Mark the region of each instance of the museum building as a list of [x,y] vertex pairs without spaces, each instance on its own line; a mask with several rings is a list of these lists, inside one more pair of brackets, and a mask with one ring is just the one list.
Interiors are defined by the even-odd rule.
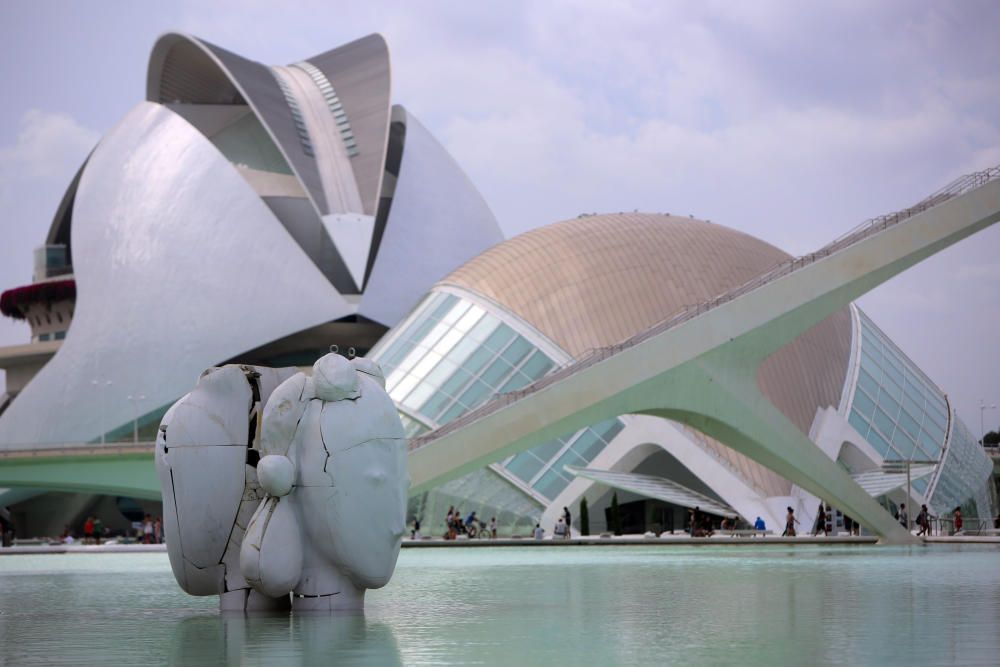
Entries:
[[[207,367],[229,363],[307,367],[334,344],[380,362],[409,435],[427,433],[504,392],[521,388],[593,350],[619,342],[679,312],[748,282],[790,257],[769,244],[719,224],[668,214],[585,215],[507,239],[479,193],[450,156],[409,111],[391,99],[388,49],[377,34],[285,67],[268,67],[191,36],[170,33],[158,39],[150,57],[146,98],[101,139],[65,192],[37,261],[33,283],[3,292],[0,311],[31,325],[31,342],[0,349],[8,384],[0,400],[0,450],[20,450],[151,440],[161,417]],[[548,524],[585,497],[591,508],[591,531],[604,530],[612,494],[618,494],[628,532],[682,530],[688,509],[695,506],[716,517],[763,518],[775,528],[789,505],[810,522],[819,500],[760,464],[686,425],[647,415],[624,415],[557,438],[410,498],[410,510],[433,534],[450,506],[498,519],[505,533],[526,533],[538,520]],[[905,499],[905,485],[885,462],[911,461],[912,501],[944,514],[961,505],[970,517],[996,515],[991,464],[944,394],[856,305],[835,313],[763,362],[757,380],[763,394],[890,511]],[[99,494],[12,487],[0,497],[25,524],[50,533],[89,514],[156,510],[155,504]]]

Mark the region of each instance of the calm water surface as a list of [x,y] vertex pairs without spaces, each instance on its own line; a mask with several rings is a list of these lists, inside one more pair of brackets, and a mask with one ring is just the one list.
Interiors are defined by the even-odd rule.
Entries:
[[350,665],[657,665],[670,664],[851,665],[1000,664],[1000,550],[991,546],[938,546],[928,547],[636,547],[409,549],[402,552],[394,580],[383,590],[369,592],[365,615],[249,617],[218,614],[215,598],[189,598],[175,584],[165,554],[80,554],[0,557],[0,664]]

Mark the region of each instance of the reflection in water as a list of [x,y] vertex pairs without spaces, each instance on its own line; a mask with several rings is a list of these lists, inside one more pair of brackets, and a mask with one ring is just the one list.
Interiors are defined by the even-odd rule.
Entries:
[[240,666],[250,664],[310,665],[321,664],[363,664],[393,666],[403,664],[392,629],[386,625],[367,621],[363,614],[249,615],[224,613],[216,616],[191,616],[178,621],[174,630],[168,664],[177,666],[208,665]]
[[309,665],[313,664],[412,665],[480,664],[525,667],[688,664],[795,665],[851,665],[996,664],[1000,649],[1000,549],[990,545],[914,547],[705,546],[698,547],[490,548],[410,549],[403,552],[394,578],[386,588],[367,592],[365,615],[300,614],[269,616],[219,614],[216,598],[191,598],[176,586],[165,554],[82,554],[59,556],[0,556],[0,665]]

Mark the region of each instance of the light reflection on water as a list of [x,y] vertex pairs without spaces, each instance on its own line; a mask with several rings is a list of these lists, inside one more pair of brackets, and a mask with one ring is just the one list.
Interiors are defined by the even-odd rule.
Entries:
[[169,664],[184,665],[331,664],[410,665],[433,664],[597,665],[630,664],[996,664],[1000,649],[1000,551],[990,545],[897,548],[861,547],[605,547],[404,549],[394,578],[387,588],[369,593],[365,615],[313,616],[265,616],[219,615],[214,598],[192,598],[178,590],[164,554],[86,554],[0,557],[0,664]]

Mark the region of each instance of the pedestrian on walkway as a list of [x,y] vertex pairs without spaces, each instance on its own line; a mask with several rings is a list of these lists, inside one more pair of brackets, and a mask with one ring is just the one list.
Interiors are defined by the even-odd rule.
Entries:
[[799,522],[795,515],[792,507],[786,507],[787,511],[785,529],[781,536],[795,537],[796,533],[795,524]]
[[923,504],[919,513],[916,519],[916,522],[919,528],[916,536],[925,536],[929,534],[929,512],[926,504]]
[[896,517],[899,522],[904,528],[909,529],[908,520],[908,515],[905,503],[901,503],[897,512]]
[[825,536],[828,536],[827,527],[827,516],[822,501],[819,506],[817,520],[816,528],[814,532],[814,536],[818,536],[819,532],[822,530]]

